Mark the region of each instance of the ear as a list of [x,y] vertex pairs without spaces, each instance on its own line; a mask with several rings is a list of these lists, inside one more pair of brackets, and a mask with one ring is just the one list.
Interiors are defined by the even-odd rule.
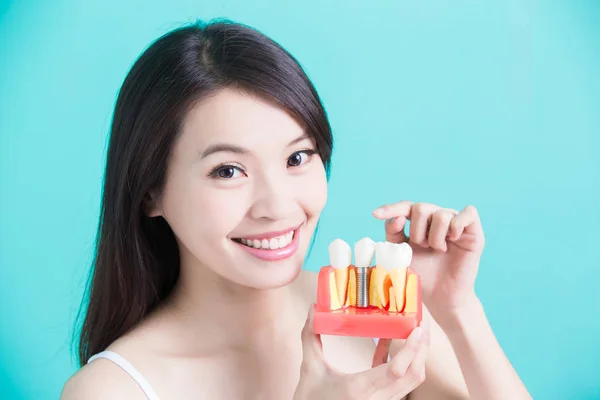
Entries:
[[158,196],[153,193],[148,193],[144,196],[142,208],[144,212],[147,216],[151,218],[155,217],[162,216],[162,210],[158,200]]

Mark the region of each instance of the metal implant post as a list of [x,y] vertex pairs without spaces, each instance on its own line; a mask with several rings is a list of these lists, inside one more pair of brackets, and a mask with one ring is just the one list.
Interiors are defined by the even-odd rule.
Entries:
[[369,298],[370,277],[371,267],[356,267],[357,275],[356,295],[357,303],[357,307],[368,307],[370,303]]
[[369,293],[371,273],[371,267],[370,267],[375,251],[375,243],[370,238],[366,237],[356,242],[354,246],[355,254],[356,276],[356,306],[359,308],[367,308],[370,304]]

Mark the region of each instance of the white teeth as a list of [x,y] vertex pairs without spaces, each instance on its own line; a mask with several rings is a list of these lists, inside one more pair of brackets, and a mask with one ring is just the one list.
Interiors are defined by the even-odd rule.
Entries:
[[350,247],[346,242],[341,239],[335,239],[329,246],[330,265],[334,268],[337,269],[347,268],[351,264],[352,258],[352,251]]
[[365,237],[354,244],[354,251],[355,261],[356,267],[367,267],[371,266],[371,265],[375,251],[375,242],[369,238]]
[[392,270],[396,268],[404,268],[410,266],[412,259],[412,248],[406,243],[399,244],[387,242],[377,242],[375,244],[376,262],[377,266],[381,267],[387,270]]
[[293,231],[288,233],[274,238],[258,240],[259,239],[247,239],[241,238],[240,241],[241,243],[250,247],[265,249],[269,249],[273,250],[286,247],[292,242],[294,233]]
[[288,235],[283,236],[285,237],[280,237],[278,240],[278,247],[281,248],[285,247],[289,242],[288,239]]

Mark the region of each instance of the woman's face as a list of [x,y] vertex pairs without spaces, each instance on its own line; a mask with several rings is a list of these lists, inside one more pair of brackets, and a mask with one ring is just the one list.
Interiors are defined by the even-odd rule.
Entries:
[[207,267],[226,279],[245,286],[260,288],[271,288],[284,285],[292,281],[299,273],[318,219],[327,199],[327,182],[324,166],[311,139],[297,122],[283,110],[258,98],[226,88],[195,106],[188,115],[181,134],[172,151],[168,167],[166,184],[151,215],[162,215],[168,222],[178,239],[183,268]]

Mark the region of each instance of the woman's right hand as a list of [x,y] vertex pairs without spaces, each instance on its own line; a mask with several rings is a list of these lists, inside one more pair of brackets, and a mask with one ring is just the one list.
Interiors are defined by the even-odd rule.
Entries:
[[412,332],[402,348],[388,363],[387,361],[391,340],[387,339],[380,340],[375,351],[372,368],[363,372],[347,374],[338,371],[328,365],[324,358],[320,336],[314,333],[314,304],[310,310],[307,320],[302,332],[303,360],[301,366],[300,379],[294,395],[294,400],[314,400],[319,399],[338,400],[379,400],[402,399],[421,384],[425,378],[425,363],[429,346],[429,331],[426,324],[422,324]]

